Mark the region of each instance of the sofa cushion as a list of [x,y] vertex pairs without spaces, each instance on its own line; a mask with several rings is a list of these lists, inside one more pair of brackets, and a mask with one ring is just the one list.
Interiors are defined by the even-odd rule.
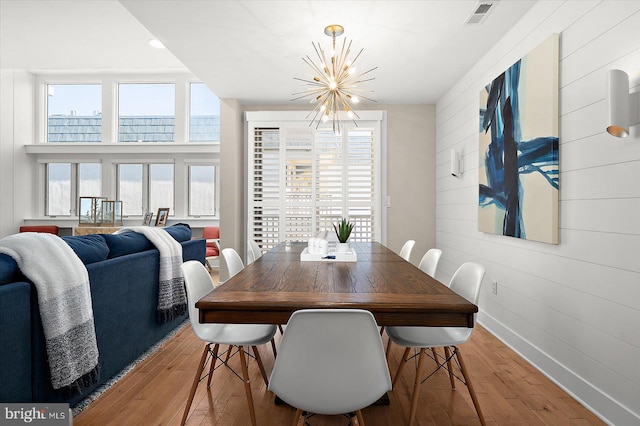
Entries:
[[168,227],[164,228],[176,241],[180,242],[184,242],[190,240],[192,236],[192,230],[188,224],[179,223]]
[[5,254],[0,253],[0,285],[8,283],[14,282],[19,274],[19,269],[17,264],[14,259],[10,256]]
[[74,236],[65,236],[61,237],[73,250],[85,265],[101,261],[106,260],[109,254],[109,248],[103,236],[98,234],[88,234],[90,235]]
[[109,249],[109,253],[108,258],[113,258],[125,255],[149,250],[154,248],[153,244],[142,234],[134,232],[126,232],[121,234],[104,234],[103,236]]

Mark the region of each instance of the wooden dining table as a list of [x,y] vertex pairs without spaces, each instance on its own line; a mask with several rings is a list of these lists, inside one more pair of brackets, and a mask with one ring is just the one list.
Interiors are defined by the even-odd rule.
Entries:
[[473,327],[477,307],[382,244],[376,242],[350,243],[357,254],[357,262],[345,262],[328,259],[317,261],[300,261],[300,254],[307,245],[301,242],[282,242],[199,300],[195,305],[199,310],[201,323],[241,323],[286,324],[293,312],[301,309],[336,308],[363,309],[371,311],[379,326],[430,326]]

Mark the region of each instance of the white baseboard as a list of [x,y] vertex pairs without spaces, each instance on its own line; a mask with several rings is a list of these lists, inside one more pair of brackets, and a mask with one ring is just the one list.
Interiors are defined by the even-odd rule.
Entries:
[[629,426],[633,425],[640,426],[640,416],[611,398],[600,390],[584,380],[569,369],[539,349],[491,316],[483,312],[478,312],[477,322],[490,332],[505,344],[525,359],[580,403],[609,425]]

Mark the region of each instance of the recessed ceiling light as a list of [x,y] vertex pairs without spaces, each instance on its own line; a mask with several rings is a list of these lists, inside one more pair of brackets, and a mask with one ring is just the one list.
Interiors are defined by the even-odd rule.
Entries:
[[149,41],[149,45],[157,49],[164,49],[165,47],[163,44],[163,43],[156,39],[152,39],[150,40]]

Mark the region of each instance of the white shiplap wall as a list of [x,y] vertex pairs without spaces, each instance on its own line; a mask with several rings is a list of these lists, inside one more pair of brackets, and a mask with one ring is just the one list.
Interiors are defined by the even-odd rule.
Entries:
[[[630,138],[617,140],[606,133],[607,109],[606,79],[608,70],[618,68],[630,73],[632,91],[640,91],[640,1],[539,1],[526,16],[438,102],[436,111],[436,245],[444,251],[437,278],[447,281],[459,265],[466,261],[478,261],[488,268],[481,294],[479,321],[609,423],[619,425],[640,425],[640,126],[633,127]],[[560,245],[552,245],[481,233],[477,231],[479,90],[553,33],[560,33]],[[449,175],[450,148],[461,151],[464,164],[464,175],[459,180]],[[492,280],[498,281],[498,295],[491,294]]]

